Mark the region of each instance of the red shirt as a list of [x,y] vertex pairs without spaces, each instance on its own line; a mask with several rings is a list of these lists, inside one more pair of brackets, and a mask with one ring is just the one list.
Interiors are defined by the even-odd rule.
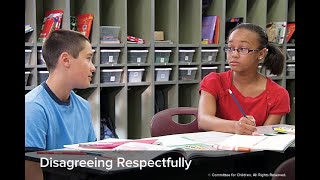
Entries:
[[244,97],[232,83],[232,70],[225,72],[217,73],[213,72],[208,75],[202,80],[200,85],[200,89],[209,93],[215,97],[217,106],[216,116],[223,119],[234,120],[239,120],[243,116],[241,112],[230,94],[229,95],[228,89],[230,89],[238,100],[244,111],[247,115],[251,115],[255,118],[257,126],[262,126],[270,114],[280,115],[284,115],[290,111],[290,100],[289,95],[286,89],[276,83],[267,77],[267,81],[266,88],[263,92],[254,98],[250,97]]

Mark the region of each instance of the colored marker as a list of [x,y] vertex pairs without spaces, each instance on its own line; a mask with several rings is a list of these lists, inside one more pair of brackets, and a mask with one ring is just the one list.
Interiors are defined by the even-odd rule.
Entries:
[[253,132],[252,135],[255,136],[276,136],[277,134],[270,133],[266,133],[262,134],[262,133]]
[[214,148],[220,150],[228,150],[240,152],[251,152],[251,149],[247,147],[242,147],[234,146],[232,147],[233,146],[218,145],[216,144],[212,146]]
[[50,154],[65,155],[89,155],[98,156],[102,156],[102,154],[100,153],[91,152],[77,151],[37,151],[37,154]]
[[115,142],[111,143],[104,143],[98,144],[100,143],[84,144],[79,144],[79,147],[87,148],[98,149],[111,149],[123,144],[125,143],[123,142],[119,143]]
[[85,152],[75,151],[37,151],[37,154],[53,154],[68,155],[86,155],[86,154]]

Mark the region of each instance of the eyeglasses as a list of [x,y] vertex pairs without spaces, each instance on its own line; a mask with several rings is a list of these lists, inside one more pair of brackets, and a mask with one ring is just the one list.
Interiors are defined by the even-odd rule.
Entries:
[[258,49],[254,49],[242,48],[238,48],[224,47],[224,51],[227,53],[231,53],[235,51],[235,50],[239,53],[243,55],[245,55],[251,52],[256,51],[261,51]]

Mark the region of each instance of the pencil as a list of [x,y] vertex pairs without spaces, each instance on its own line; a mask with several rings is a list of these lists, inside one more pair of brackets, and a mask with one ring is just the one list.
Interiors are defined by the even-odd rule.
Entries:
[[247,118],[247,117],[242,107],[239,103],[238,101],[231,90],[229,88],[228,90],[232,97],[239,109],[243,116]]
[[[251,120],[251,119],[248,118],[242,107],[236,98],[231,90],[232,89],[228,89],[228,90],[232,97],[234,101],[238,107],[243,116],[248,119]],[[255,127],[256,125],[255,121],[252,120],[252,122],[254,123]]]

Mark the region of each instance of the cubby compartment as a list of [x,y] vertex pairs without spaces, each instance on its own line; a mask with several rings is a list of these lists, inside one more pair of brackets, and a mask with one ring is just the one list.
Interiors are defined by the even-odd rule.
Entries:
[[128,136],[128,132],[127,127],[128,129],[127,112],[127,89],[122,86],[116,87],[118,86],[112,86],[110,87],[102,87],[99,91],[99,98],[100,102],[99,105],[98,114],[99,118],[97,120],[100,122],[96,123],[97,125],[97,129],[99,130],[98,134],[100,135],[100,139],[103,139],[103,133],[101,130],[101,125],[102,125],[100,121],[104,119],[110,118],[110,120],[114,126],[116,132],[119,137],[127,138]]
[[191,63],[193,61],[193,57],[195,52],[195,50],[190,50],[184,49],[186,50],[180,49],[179,52],[179,62],[184,63]]
[[196,67],[180,67],[179,70],[179,80],[187,81],[194,80],[195,80],[195,78],[198,68]]
[[[181,107],[197,107],[198,105],[199,100],[199,96],[197,95],[199,90],[199,84],[197,83],[195,84],[180,84],[178,94],[179,92],[179,98],[178,102],[179,102],[178,106]],[[192,120],[190,118],[193,116],[181,116],[183,117],[179,117],[179,122],[182,123],[188,123]]]
[[100,82],[103,83],[120,83],[123,70],[124,69],[102,69],[101,72],[101,78]]
[[148,112],[152,111],[153,103],[153,98],[150,97],[150,93],[153,87],[149,86],[129,86],[127,98],[128,98],[127,102],[128,114],[128,136],[134,139],[144,137],[148,137],[150,132],[149,126],[150,120],[148,117]]
[[[177,94],[178,86],[174,84],[159,84],[155,86],[154,108],[155,113],[171,107],[177,107],[178,105],[178,103],[177,98],[178,100]],[[176,119],[176,116],[173,116],[173,119]]]
[[101,49],[100,52],[100,63],[103,64],[117,64],[118,62],[119,55],[120,51],[120,49]]
[[147,58],[148,50],[128,50],[128,63],[134,64],[135,63],[145,63]]
[[295,49],[287,49],[287,60],[290,60],[295,61]]
[[[126,43],[127,41],[127,18],[126,13],[127,15],[127,8],[130,6],[127,6],[127,1],[125,0],[108,0],[106,1],[96,1],[99,5],[99,7],[95,9],[97,10],[95,11],[99,12],[99,21],[96,22],[100,30],[100,26],[109,26],[118,27],[119,31],[117,36],[119,40],[120,43]],[[103,46],[114,46],[112,45],[118,46],[119,44],[115,43],[117,44],[100,44]],[[100,32],[98,35],[98,40],[100,43]],[[95,4],[91,1],[88,1],[93,4]]]
[[179,9],[178,14],[179,12],[178,20],[179,20],[177,24],[178,24],[179,32],[178,31],[179,40],[179,44],[199,44],[201,40],[201,17],[200,17],[202,13],[201,11],[202,9],[201,4],[202,6],[202,1],[200,0],[185,0],[181,1],[182,0],[178,1],[179,6],[178,9]]
[[225,71],[227,71],[231,70],[231,67],[229,66],[225,66]]
[[[178,43],[177,42],[178,37],[176,31],[177,33],[178,15],[176,9],[178,9],[178,1],[174,0],[155,0],[155,31],[163,31],[164,35],[164,39],[165,41],[169,41],[174,43]],[[159,45],[156,42],[155,45]]]
[[168,63],[170,58],[170,53],[171,55],[172,50],[155,50],[155,63]]
[[31,60],[32,50],[33,49],[25,49],[25,65],[29,65]]
[[[82,1],[76,0],[70,0],[70,21],[66,22],[68,16],[67,14],[69,10],[69,9],[65,10],[65,12],[63,15],[63,26],[65,26],[65,29],[74,29],[76,25],[76,30],[80,32],[85,35],[89,39],[92,44],[97,44],[99,41],[99,26],[100,28],[99,21],[99,12],[97,7],[97,1],[93,1],[83,0]],[[60,0],[60,4],[62,4],[68,7],[69,3],[62,3],[65,1],[61,1]],[[57,5],[59,2],[56,2]],[[74,21],[76,18],[76,22]]]
[[144,68],[140,68],[138,69],[128,69],[128,82],[140,82],[142,81],[145,69]]
[[29,85],[28,84],[29,77],[31,76],[31,72],[29,71],[25,71],[25,86]]
[[46,63],[45,62],[42,54],[42,50],[40,49],[41,50],[37,50],[37,63],[38,65],[42,65]]
[[172,68],[155,68],[155,81],[169,81],[170,77],[170,74],[172,70]]
[[119,44],[120,42],[119,38],[120,26],[101,26],[100,29],[100,42],[103,44]]
[[296,87],[295,84],[295,80],[291,80],[291,79],[286,81],[286,86],[289,94],[290,100],[290,111],[287,115],[286,113],[286,122],[284,123],[288,124],[295,125],[295,96],[296,98],[295,91]]
[[42,82],[47,80],[49,76],[49,71],[41,70],[42,71],[38,71],[38,84],[41,84]]
[[217,54],[219,50],[217,49],[202,49],[201,52],[201,61],[204,62],[215,62],[216,60]]
[[143,44],[150,45],[151,39],[153,32],[151,31],[154,27],[153,28],[154,25],[150,22],[153,22],[152,17],[154,17],[153,11],[151,11],[153,2],[155,1],[145,0],[140,0],[130,1],[130,0],[123,4],[127,7],[127,21],[126,19],[127,25],[127,36],[133,36],[135,37],[143,40]]
[[295,77],[295,64],[287,64],[287,69],[286,67],[287,71],[286,75],[290,77]]
[[201,78],[203,78],[207,75],[212,72],[217,72],[218,68],[217,66],[203,66],[205,67],[201,67]]
[[96,51],[93,46],[92,49],[93,47],[92,52],[92,63],[95,64],[96,64],[97,60],[96,61],[97,57],[96,55]]

